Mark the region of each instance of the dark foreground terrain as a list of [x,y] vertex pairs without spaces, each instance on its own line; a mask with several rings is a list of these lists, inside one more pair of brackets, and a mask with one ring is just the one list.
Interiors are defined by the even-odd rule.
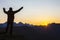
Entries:
[[1,27],[0,30],[0,40],[60,40],[60,24],[51,23],[53,24],[49,24],[47,27],[39,26],[30,26],[32,27],[28,26],[17,26],[13,28],[13,35],[14,36],[10,37],[7,32],[7,34],[4,33],[6,28],[7,27]]

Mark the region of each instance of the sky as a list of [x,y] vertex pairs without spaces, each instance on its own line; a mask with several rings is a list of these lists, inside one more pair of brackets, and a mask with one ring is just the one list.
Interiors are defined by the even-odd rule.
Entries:
[[3,23],[7,21],[7,16],[3,11],[3,7],[7,9],[5,10],[8,11],[10,6],[11,8],[12,6],[13,10],[17,10],[23,6],[24,8],[19,12],[15,14],[15,17],[14,22],[19,23],[20,22],[27,23],[35,25],[46,25],[50,23],[54,23],[52,22],[56,23],[60,23],[60,0],[0,0],[0,23]]

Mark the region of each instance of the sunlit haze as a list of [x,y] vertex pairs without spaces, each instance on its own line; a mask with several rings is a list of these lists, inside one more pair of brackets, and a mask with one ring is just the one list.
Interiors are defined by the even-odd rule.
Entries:
[[15,17],[14,22],[18,23],[19,22],[27,23],[35,25],[47,25],[47,24],[55,22],[56,23],[60,23],[60,0],[0,0],[0,23],[3,23],[7,21],[7,16],[3,11],[3,7],[5,7],[7,12],[7,9],[8,11],[10,6],[11,8],[12,6],[13,10],[17,10],[21,7],[23,6],[24,8],[19,12],[15,14]]

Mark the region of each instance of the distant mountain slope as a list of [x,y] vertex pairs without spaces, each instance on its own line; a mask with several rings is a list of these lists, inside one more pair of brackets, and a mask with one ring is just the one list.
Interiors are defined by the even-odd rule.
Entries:
[[[19,36],[20,35],[25,36],[23,37],[27,40],[42,40],[40,39],[45,40],[50,40],[48,39],[52,40],[53,38],[53,40],[58,39],[60,39],[60,24],[53,23],[48,25],[47,28],[46,28],[42,26],[35,26],[27,24],[19,23],[18,25],[20,26],[17,26],[17,24],[14,24],[13,31],[13,35]],[[5,28],[7,27],[3,27],[1,28],[0,29],[0,33],[3,32],[5,32]]]

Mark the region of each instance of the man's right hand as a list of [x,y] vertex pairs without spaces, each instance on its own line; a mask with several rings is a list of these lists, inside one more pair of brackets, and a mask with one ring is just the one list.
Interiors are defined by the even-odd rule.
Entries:
[[5,10],[5,8],[2,9]]

